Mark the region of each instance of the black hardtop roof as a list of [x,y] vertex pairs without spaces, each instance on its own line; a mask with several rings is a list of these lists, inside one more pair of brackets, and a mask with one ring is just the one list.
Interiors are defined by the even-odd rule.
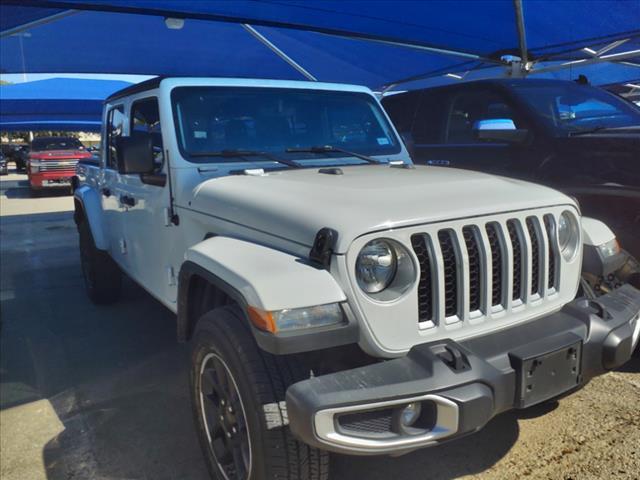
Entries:
[[167,77],[162,76],[158,76],[124,88],[115,92],[105,99],[106,103],[131,95],[149,90],[151,90],[159,87],[161,81]]

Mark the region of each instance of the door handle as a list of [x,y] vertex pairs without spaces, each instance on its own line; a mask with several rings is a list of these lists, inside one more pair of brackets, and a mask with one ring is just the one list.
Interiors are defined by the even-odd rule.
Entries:
[[120,202],[124,205],[130,206],[131,207],[135,206],[136,202],[135,198],[126,195],[122,195],[120,198]]
[[111,196],[111,192],[109,188],[102,188],[102,190],[101,191],[104,196],[108,198],[109,197]]

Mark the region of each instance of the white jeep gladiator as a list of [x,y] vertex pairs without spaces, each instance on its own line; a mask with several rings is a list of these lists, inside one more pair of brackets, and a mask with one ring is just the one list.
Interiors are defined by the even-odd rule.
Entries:
[[123,271],[177,315],[177,339],[192,342],[190,377],[194,417],[208,467],[214,477],[227,480],[328,479],[328,450],[348,454],[399,454],[449,441],[481,429],[495,414],[514,408],[525,408],[576,389],[594,377],[627,362],[639,338],[640,291],[626,285],[596,299],[578,298],[584,240],[598,236],[583,232],[579,207],[573,199],[546,187],[475,172],[430,166],[416,167],[374,95],[364,87],[304,82],[236,79],[157,78],[120,91],[106,100],[100,163],[80,162],[75,180],[75,218],[80,236],[81,261],[88,295],[97,304],[118,299]]

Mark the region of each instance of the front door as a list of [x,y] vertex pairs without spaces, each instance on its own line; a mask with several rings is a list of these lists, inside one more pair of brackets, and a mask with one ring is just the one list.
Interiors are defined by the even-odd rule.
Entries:
[[167,178],[168,166],[165,161],[158,103],[157,97],[149,97],[132,102],[129,119],[129,134],[133,136],[141,132],[149,133],[153,138],[153,144],[156,167],[153,173],[141,175],[137,174],[122,175],[120,204],[125,208],[125,235],[130,265],[130,275],[144,286],[157,298],[169,306],[176,300],[177,288],[177,270],[180,266],[171,264],[171,251],[178,228],[169,221],[168,208],[170,204],[170,191]]

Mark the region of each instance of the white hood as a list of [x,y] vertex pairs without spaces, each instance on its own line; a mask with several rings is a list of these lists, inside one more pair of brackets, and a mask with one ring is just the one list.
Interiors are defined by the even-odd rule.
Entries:
[[562,204],[576,205],[569,197],[549,188],[521,181],[459,169],[421,166],[412,169],[392,168],[386,165],[376,166],[368,165],[341,167],[342,175],[323,174],[316,168],[277,171],[260,176],[244,175],[227,176],[205,181],[197,187],[191,202],[191,209],[207,213],[311,247],[317,232],[325,226],[339,232],[335,253],[345,253],[354,239],[364,234],[426,223]]

